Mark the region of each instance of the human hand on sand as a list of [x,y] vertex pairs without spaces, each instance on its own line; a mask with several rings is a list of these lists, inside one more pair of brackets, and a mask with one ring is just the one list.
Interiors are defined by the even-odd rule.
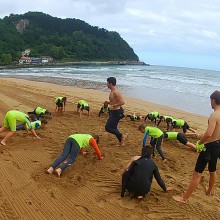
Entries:
[[168,192],[173,190],[173,188],[171,187],[167,187],[166,191]]

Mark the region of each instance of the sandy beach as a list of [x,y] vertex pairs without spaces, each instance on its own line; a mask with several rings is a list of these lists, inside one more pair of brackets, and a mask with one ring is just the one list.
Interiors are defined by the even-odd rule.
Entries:
[[[48,126],[36,132],[42,139],[37,139],[23,131],[17,131],[13,137],[7,141],[7,146],[0,146],[0,164],[1,168],[0,183],[0,219],[77,219],[82,220],[95,219],[127,219],[131,220],[140,219],[209,219],[219,219],[220,213],[219,203],[220,199],[220,186],[218,178],[214,190],[214,196],[205,196],[205,187],[207,186],[209,177],[207,168],[204,173],[204,179],[187,204],[180,204],[172,199],[173,195],[182,194],[190,181],[198,154],[185,147],[178,142],[165,140],[162,146],[168,161],[165,165],[158,155],[155,160],[159,168],[161,175],[167,185],[174,190],[165,194],[154,179],[150,193],[142,200],[133,199],[128,196],[120,198],[121,186],[121,175],[126,165],[132,156],[140,154],[143,135],[137,129],[139,122],[133,122],[125,118],[120,121],[119,127],[122,132],[129,134],[124,147],[119,147],[116,138],[105,131],[104,127],[108,116],[104,115],[99,118],[98,112],[104,100],[108,100],[109,93],[91,89],[85,89],[42,82],[31,81],[20,79],[0,78],[0,124],[2,125],[5,113],[9,110],[15,109],[25,112],[32,111],[38,106],[44,107],[53,113],[55,108],[54,98],[58,96],[67,96],[66,110],[62,116],[53,115],[52,119],[48,120]],[[104,155],[104,159],[99,161],[93,149],[89,149],[89,154],[85,157],[79,155],[73,165],[63,172],[62,177],[58,178],[54,175],[48,175],[44,172],[61,152],[67,137],[74,133],[95,133],[100,135],[100,149]],[[206,130],[208,117],[187,113],[180,110],[132,98],[125,97],[125,114],[134,113],[144,115],[151,111],[157,111],[162,115],[170,115],[176,118],[184,119],[201,134]],[[89,119],[86,113],[81,120],[76,112],[76,102],[80,99],[85,99],[90,103],[92,115]],[[190,142],[196,143],[197,139],[189,138]],[[165,124],[160,125],[161,130],[165,130]],[[148,125],[154,125],[149,120]],[[206,105],[210,105],[208,99]],[[2,139],[3,132],[0,136]]]

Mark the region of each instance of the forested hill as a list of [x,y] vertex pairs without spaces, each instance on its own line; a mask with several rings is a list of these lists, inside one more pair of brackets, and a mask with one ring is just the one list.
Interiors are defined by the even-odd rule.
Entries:
[[49,55],[50,56],[57,60],[82,61],[110,61],[108,60],[117,61],[139,61],[139,58],[125,40],[123,40],[117,32],[109,31],[103,28],[100,28],[96,26],[92,26],[82,20],[69,18],[65,19],[50,16],[50,15],[39,12],[29,12],[22,15],[12,14],[1,19],[0,20],[0,60],[4,55],[12,56],[12,61],[17,60],[21,57],[21,52],[26,49],[30,49],[30,56],[37,57]]

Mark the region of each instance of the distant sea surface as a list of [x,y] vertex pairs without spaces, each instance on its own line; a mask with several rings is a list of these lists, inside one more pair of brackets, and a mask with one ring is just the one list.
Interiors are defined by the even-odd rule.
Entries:
[[109,91],[106,87],[106,79],[111,76],[116,77],[118,86],[124,95],[137,98],[148,101],[169,106],[174,108],[183,110],[189,112],[207,116],[212,112],[209,95],[216,90],[220,90],[220,71],[214,71],[198,69],[161,66],[135,66],[131,65],[101,66],[70,66],[39,68],[6,69],[0,70],[0,77],[7,77],[22,78],[31,80],[51,82],[65,85],[96,89],[103,91]]

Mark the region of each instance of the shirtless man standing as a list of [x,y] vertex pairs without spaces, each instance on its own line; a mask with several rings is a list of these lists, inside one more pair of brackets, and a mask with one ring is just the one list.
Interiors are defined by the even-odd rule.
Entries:
[[208,122],[208,126],[206,131],[203,135],[202,137],[197,144],[201,145],[200,146],[204,144],[204,150],[200,152],[197,161],[191,182],[190,183],[186,192],[181,196],[173,196],[173,199],[179,202],[185,203],[196,189],[200,182],[202,174],[204,170],[208,163],[208,168],[210,176],[209,179],[209,184],[206,190],[206,195],[210,196],[216,180],[216,171],[217,161],[220,155],[220,91],[215,91],[210,95],[211,105],[212,109],[214,109],[214,111],[210,116]]
[[121,134],[118,129],[117,127],[120,120],[121,119],[124,117],[124,110],[122,107],[125,103],[123,98],[120,92],[116,87],[116,78],[114,77],[109,77],[107,80],[107,86],[111,91],[109,97],[109,101],[105,101],[109,104],[110,114],[109,118],[106,123],[105,128],[106,131],[115,135],[119,141],[119,142],[123,147],[124,145],[125,139],[125,135]]

